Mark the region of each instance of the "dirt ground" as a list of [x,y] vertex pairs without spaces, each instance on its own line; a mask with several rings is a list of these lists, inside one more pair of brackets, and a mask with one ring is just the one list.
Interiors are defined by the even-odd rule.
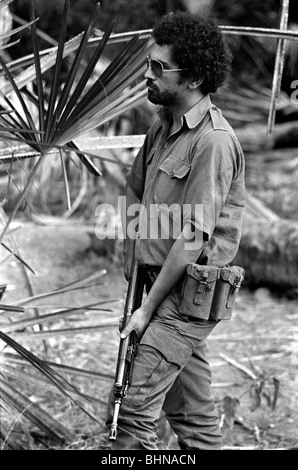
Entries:
[[[223,449],[234,450],[298,449],[298,322],[298,301],[278,297],[267,289],[260,288],[252,292],[243,287],[239,295],[238,302],[232,321],[221,322],[214,330],[207,341],[209,358],[213,375],[212,390],[220,413],[223,436]],[[15,236],[25,260],[37,272],[36,276],[29,275],[35,294],[59,288],[64,284],[106,268],[105,285],[75,292],[50,301],[53,306],[55,302],[80,306],[100,299],[115,300],[111,305],[113,311],[102,314],[82,315],[78,318],[73,317],[66,322],[68,326],[76,324],[92,326],[100,321],[105,321],[114,325],[101,330],[93,330],[70,336],[49,339],[47,357],[52,361],[107,374],[107,378],[98,380],[75,378],[75,384],[81,387],[84,392],[96,398],[92,405],[92,411],[99,420],[103,420],[106,400],[112,382],[118,345],[117,322],[122,313],[127,283],[123,278],[121,268],[106,257],[100,257],[90,249],[90,237],[83,228],[67,221],[49,226],[24,223]],[[57,418],[73,432],[74,439],[64,448],[81,450],[97,449],[99,425],[66,400],[61,401],[58,394],[41,391],[37,393],[41,405],[52,410]],[[11,258],[1,265],[0,284],[8,284],[8,289],[2,300],[7,302],[26,297],[27,287],[18,264]],[[44,354],[41,342],[34,342],[31,346],[34,352]],[[175,450],[175,439],[170,435],[171,446]]]

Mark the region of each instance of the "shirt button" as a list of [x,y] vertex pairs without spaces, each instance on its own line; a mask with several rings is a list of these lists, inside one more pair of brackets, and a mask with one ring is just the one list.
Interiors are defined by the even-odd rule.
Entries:
[[175,171],[176,170],[172,169],[169,174],[170,177],[174,177],[175,175]]

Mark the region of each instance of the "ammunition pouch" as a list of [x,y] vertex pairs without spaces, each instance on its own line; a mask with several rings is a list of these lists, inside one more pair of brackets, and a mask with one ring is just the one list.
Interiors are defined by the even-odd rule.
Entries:
[[244,278],[245,273],[244,269],[238,266],[233,266],[221,268],[215,266],[201,265],[193,263],[187,266],[186,273],[182,288],[182,293],[180,307],[180,313],[194,319],[207,320],[227,320],[231,318],[234,305],[235,307],[236,298]]

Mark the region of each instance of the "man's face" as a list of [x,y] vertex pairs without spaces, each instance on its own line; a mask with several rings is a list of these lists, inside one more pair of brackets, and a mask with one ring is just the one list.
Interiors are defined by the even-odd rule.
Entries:
[[173,62],[170,49],[168,46],[160,46],[155,44],[151,52],[150,57],[152,59],[158,60],[163,66],[165,70],[160,77],[157,77],[154,73],[154,67],[153,69],[149,66],[144,76],[147,80],[148,94],[148,100],[157,105],[161,105],[170,107],[179,105],[179,103],[184,101],[184,93],[187,87],[188,81],[181,78],[181,71],[173,71],[167,72],[166,70],[175,69],[179,68],[177,64]]

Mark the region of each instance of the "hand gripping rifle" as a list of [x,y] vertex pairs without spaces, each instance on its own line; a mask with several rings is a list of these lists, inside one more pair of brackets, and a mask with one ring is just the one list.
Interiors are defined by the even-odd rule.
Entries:
[[[114,386],[113,390],[114,394],[114,409],[113,418],[110,430],[109,440],[115,441],[117,436],[118,418],[122,399],[127,395],[127,391],[131,384],[134,360],[136,353],[136,343],[137,339],[135,331],[133,331],[124,339],[120,339]],[[125,328],[135,310],[141,306],[144,287],[144,281],[142,271],[142,269],[134,259],[132,265],[124,311],[123,322],[123,328]]]

